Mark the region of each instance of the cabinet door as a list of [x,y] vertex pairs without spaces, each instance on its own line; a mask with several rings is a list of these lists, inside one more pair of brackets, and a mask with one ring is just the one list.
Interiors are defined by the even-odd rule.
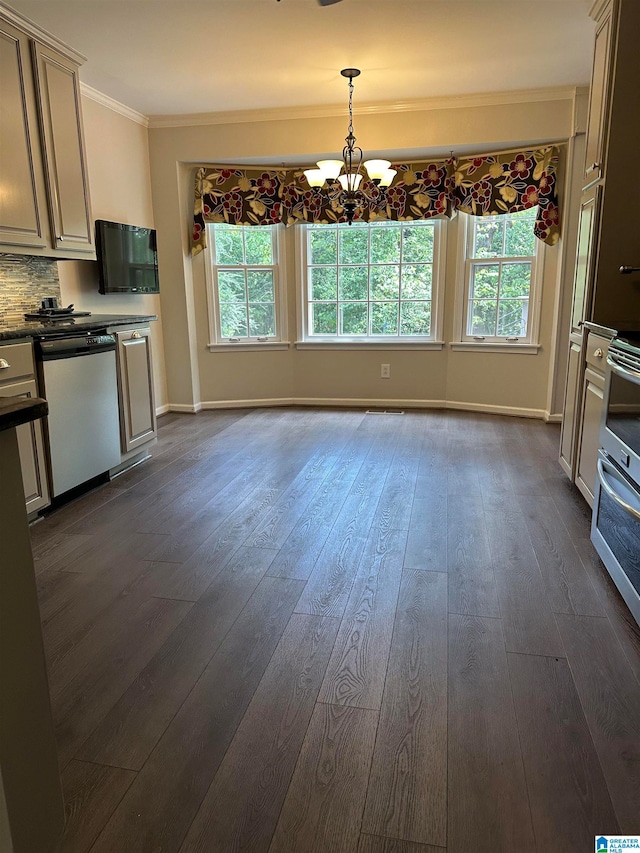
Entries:
[[[42,426],[42,422],[39,420],[20,425],[16,430],[17,434],[27,513],[32,513],[50,504],[45,461],[45,455]],[[36,397],[38,392],[34,379],[10,385],[0,385],[0,397]]]
[[94,249],[85,156],[77,65],[37,42],[32,42],[45,171],[49,194],[53,246],[56,250],[92,253]]
[[576,263],[575,267],[572,310],[572,332],[580,332],[583,321],[591,319],[593,301],[595,258],[597,247],[598,225],[602,189],[600,185],[587,190],[582,197],[579,218]]
[[572,481],[574,480],[575,468],[576,420],[581,380],[582,352],[582,346],[572,340],[570,344],[567,371],[567,377],[560,445],[560,455],[559,460],[562,468]]
[[614,5],[611,1],[603,9],[597,24],[595,40],[589,108],[586,136],[584,185],[586,186],[600,179],[603,175],[606,144],[610,75],[613,51],[612,44],[614,33]]
[[592,508],[593,501],[596,478],[600,428],[603,408],[604,386],[604,375],[588,368],[585,372],[582,405],[581,430],[577,463],[576,484]]
[[34,100],[28,37],[7,23],[0,20],[0,131],[2,138],[0,146],[0,173],[2,177],[2,190],[0,194],[0,243],[10,246],[44,248],[47,242],[46,223],[46,208],[40,204],[43,199],[37,118]]
[[123,452],[131,451],[156,437],[156,420],[153,381],[150,328],[144,328],[117,332],[118,348],[118,373],[120,404],[121,434],[121,444]]

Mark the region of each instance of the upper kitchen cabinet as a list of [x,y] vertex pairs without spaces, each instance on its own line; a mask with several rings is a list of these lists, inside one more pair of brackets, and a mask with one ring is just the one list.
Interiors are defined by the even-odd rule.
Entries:
[[0,197],[0,251],[18,254],[43,255],[61,258],[95,258],[79,89],[78,68],[84,58],[0,4],[0,135],[4,143],[0,147],[0,168],[5,186]]
[[[597,39],[607,41],[596,45],[595,61],[600,67],[594,67],[588,128],[585,176],[589,183],[598,175],[601,191],[593,212],[585,210],[586,215],[596,217],[593,241],[593,262],[590,268],[589,283],[592,296],[586,306],[584,319],[617,329],[620,322],[640,324],[640,275],[619,275],[621,265],[640,267],[640,243],[638,236],[640,177],[636,154],[640,138],[640,51],[638,45],[638,34],[640,30],[640,3],[636,0],[599,0],[592,10],[597,26]],[[596,70],[601,76],[597,81]]]
[[607,0],[599,0],[590,13],[596,22],[596,30],[591,81],[589,111],[586,134],[584,187],[602,178],[605,153],[607,122],[607,112],[613,52],[613,36],[615,25],[616,4]]

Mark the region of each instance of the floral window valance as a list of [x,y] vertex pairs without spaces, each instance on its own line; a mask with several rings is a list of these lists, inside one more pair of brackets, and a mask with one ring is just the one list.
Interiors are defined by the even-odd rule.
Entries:
[[[560,232],[556,182],[559,150],[555,145],[539,149],[407,164],[394,164],[397,174],[385,197],[370,183],[367,190],[374,198],[355,214],[361,222],[376,219],[401,220],[428,219],[437,216],[451,216],[457,210],[474,215],[491,215],[516,212],[538,206],[534,232],[539,239],[552,245],[558,241]],[[201,167],[196,171],[194,220],[192,252],[197,255],[206,245],[205,223],[210,222],[225,222],[238,225],[294,224],[301,222],[330,223],[347,221],[342,207],[321,188],[310,188],[301,169],[280,169]]]

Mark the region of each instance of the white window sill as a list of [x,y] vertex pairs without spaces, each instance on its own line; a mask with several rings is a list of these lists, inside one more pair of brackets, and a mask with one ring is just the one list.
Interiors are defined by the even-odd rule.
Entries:
[[249,341],[239,342],[209,343],[206,348],[211,352],[247,351],[264,350],[277,350],[281,351],[288,350],[290,346],[289,342],[275,341]]
[[305,340],[295,342],[296,349],[303,350],[372,350],[376,351],[387,350],[442,350],[445,342],[439,341],[352,341],[321,340]]
[[541,348],[540,345],[525,343],[504,343],[496,342],[465,341],[450,343],[451,349],[455,351],[479,351],[493,353],[500,353],[537,354]]

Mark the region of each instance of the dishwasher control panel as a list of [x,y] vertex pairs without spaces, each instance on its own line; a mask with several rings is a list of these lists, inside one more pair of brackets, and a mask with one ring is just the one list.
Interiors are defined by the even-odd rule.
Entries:
[[56,338],[48,337],[38,339],[37,349],[40,359],[44,361],[52,359],[66,358],[113,350],[115,350],[116,342],[115,335],[99,332],[80,335],[68,335]]

